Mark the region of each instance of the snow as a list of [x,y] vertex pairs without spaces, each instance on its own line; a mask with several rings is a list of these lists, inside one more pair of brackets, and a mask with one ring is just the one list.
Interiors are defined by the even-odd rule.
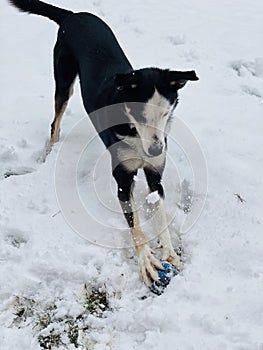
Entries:
[[159,201],[160,197],[159,196],[158,191],[154,191],[154,192],[148,194],[146,198],[148,204],[154,204]]
[[[113,249],[113,244],[106,247],[95,245],[77,235],[66,222],[57,201],[54,174],[60,145],[74,125],[86,116],[81,101],[78,84],[62,123],[61,143],[55,146],[46,158],[46,147],[53,110],[52,46],[56,37],[56,25],[45,19],[18,13],[3,0],[0,5],[0,28],[1,50],[0,62],[2,93],[0,99],[1,118],[0,129],[0,294],[1,305],[0,332],[1,350],[40,350],[34,315],[30,315],[31,307],[35,313],[45,310],[47,305],[56,303],[56,317],[76,317],[83,309],[82,289],[84,284],[107,290],[111,308],[103,319],[88,314],[86,321],[90,328],[79,333],[80,349],[147,350],[171,349],[190,350],[259,350],[263,349],[262,327],[263,309],[262,299],[263,267],[262,202],[263,194],[262,139],[263,83],[263,41],[262,0],[217,1],[169,0],[164,3],[152,0],[125,2],[113,0],[74,1],[56,0],[51,3],[78,11],[89,11],[97,14],[110,24],[134,67],[153,66],[178,69],[195,69],[201,81],[188,84],[181,92],[179,105],[174,114],[183,120],[201,145],[207,162],[208,184],[207,198],[202,214],[190,230],[179,235],[183,253],[184,270],[173,279],[162,296],[153,296],[138,278],[136,260],[131,249]],[[116,202],[116,188],[107,164],[103,174],[90,172],[88,161],[93,164],[104,159],[103,146],[94,142],[80,164],[79,174],[79,186],[83,201],[103,225],[89,221],[87,227],[88,237],[110,237],[109,241],[114,242],[115,227],[123,230],[123,237],[129,234]],[[196,196],[191,191],[191,174],[183,151],[172,143],[164,179],[166,194],[166,204],[173,240],[178,242],[176,232],[187,215],[177,204],[185,197]],[[111,206],[112,216],[99,212],[100,202],[90,202],[87,193],[94,180],[99,184],[110,183],[110,190],[104,194],[103,203]],[[14,321],[16,297],[22,298],[29,307],[28,317],[18,324]],[[138,206],[144,208],[147,191],[143,178],[139,175],[136,180]],[[179,194],[184,184],[190,187],[186,195]],[[74,345],[66,344],[59,349],[74,349]],[[176,119],[171,134],[171,140],[176,134]],[[239,194],[246,202],[241,202],[235,194]],[[62,329],[62,325],[58,322],[55,329]]]

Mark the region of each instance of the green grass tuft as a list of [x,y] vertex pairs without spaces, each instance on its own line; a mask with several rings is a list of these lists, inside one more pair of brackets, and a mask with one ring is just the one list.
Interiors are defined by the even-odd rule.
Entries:
[[54,331],[52,331],[47,335],[39,335],[38,337],[38,341],[40,345],[43,349],[51,349],[55,347],[60,347],[58,346],[62,345],[61,336],[60,334],[54,333]]
[[104,312],[108,310],[110,310],[108,298],[106,291],[101,291],[93,288],[89,289],[87,285],[85,283],[83,291],[83,294],[86,310],[90,313],[97,317],[104,317]]

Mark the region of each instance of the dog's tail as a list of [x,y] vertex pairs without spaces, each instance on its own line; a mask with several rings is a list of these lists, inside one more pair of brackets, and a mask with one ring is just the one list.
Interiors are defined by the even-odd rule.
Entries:
[[72,11],[67,10],[48,4],[38,0],[7,0],[11,3],[10,4],[16,7],[21,11],[43,16],[48,18],[54,21],[60,26],[67,16],[73,13]]

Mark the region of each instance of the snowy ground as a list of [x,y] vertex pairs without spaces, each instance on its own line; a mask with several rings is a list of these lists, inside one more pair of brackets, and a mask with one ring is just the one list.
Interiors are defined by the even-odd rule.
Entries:
[[[1,271],[0,288],[1,311],[0,320],[0,337],[1,349],[32,350],[41,349],[37,337],[54,332],[63,333],[63,319],[74,319],[83,312],[83,284],[107,291],[110,307],[103,318],[85,314],[85,324],[88,328],[79,333],[79,349],[112,350],[157,350],[161,349],[174,350],[263,350],[262,328],[263,312],[263,240],[262,219],[263,140],[262,135],[263,119],[263,5],[261,0],[207,1],[153,0],[122,2],[115,0],[53,0],[54,4],[67,7],[76,11],[91,11],[106,20],[112,27],[134,67],[157,66],[178,69],[195,69],[200,78],[199,82],[187,86],[181,93],[181,101],[176,112],[187,124],[201,144],[207,161],[208,175],[208,193],[205,207],[197,223],[181,237],[185,260],[183,272],[173,280],[163,295],[158,297],[149,293],[139,280],[135,260],[130,252],[96,246],[81,238],[68,226],[60,212],[55,193],[54,172],[59,145],[54,148],[43,164],[42,160],[53,112],[52,47],[57,29],[55,24],[43,18],[19,14],[3,0],[0,5],[1,76],[0,171],[0,267]],[[62,139],[77,121],[85,116],[77,86],[62,126]],[[38,314],[45,313],[50,305],[55,305],[52,312],[54,322],[41,332],[36,325]],[[170,190],[167,196],[167,208],[173,208],[172,180],[168,173],[164,183]],[[65,334],[60,349],[74,349]],[[86,229],[96,236],[92,225]],[[242,203],[235,193],[246,200]],[[95,147],[91,156],[97,156]],[[175,218],[172,228],[177,226]]]

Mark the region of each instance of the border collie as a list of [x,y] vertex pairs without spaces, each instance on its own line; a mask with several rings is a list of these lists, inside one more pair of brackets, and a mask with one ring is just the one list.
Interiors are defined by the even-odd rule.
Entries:
[[[150,68],[134,70],[108,25],[95,15],[88,13],[77,13],[56,7],[37,0],[8,0],[11,4],[22,11],[48,17],[59,25],[58,35],[54,50],[54,74],[56,86],[55,93],[55,116],[51,126],[51,145],[59,140],[60,123],[73,89],[74,79],[79,76],[82,97],[85,110],[90,115],[95,128],[112,157],[112,173],[117,183],[119,200],[125,217],[130,228],[138,258],[139,269],[142,280],[149,286],[158,279],[158,271],[163,269],[161,263],[154,255],[154,251],[149,247],[146,237],[140,228],[139,222],[132,193],[134,182],[134,177],[140,167],[144,171],[150,192],[158,191],[159,197],[156,204],[158,208],[159,246],[162,252],[162,260],[168,261],[180,271],[180,259],[173,248],[166,221],[166,216],[164,206],[164,192],[161,182],[166,160],[167,140],[172,114],[178,102],[178,91],[189,81],[199,80],[194,71],[174,71],[166,69]],[[116,107],[115,124],[109,119],[113,116],[98,112],[101,108],[114,105],[122,107]]]

